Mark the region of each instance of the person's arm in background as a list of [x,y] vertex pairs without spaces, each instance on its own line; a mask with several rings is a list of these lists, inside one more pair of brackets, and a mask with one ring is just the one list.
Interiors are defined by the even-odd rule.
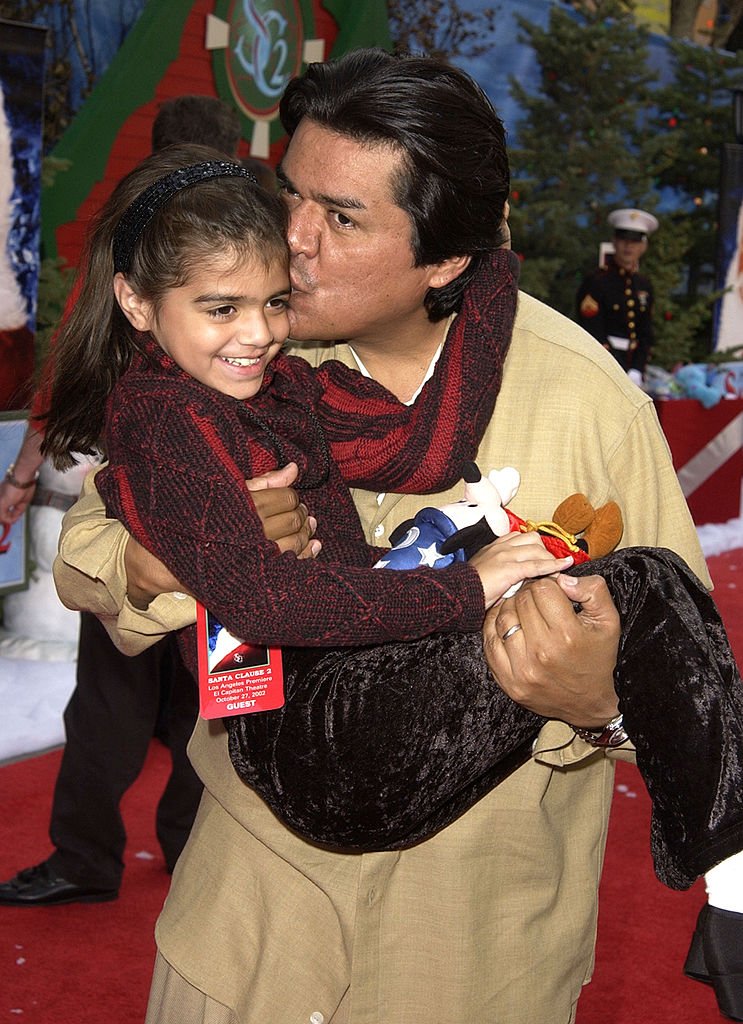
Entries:
[[44,436],[33,424],[29,424],[22,443],[12,467],[8,467],[5,476],[0,484],[0,522],[9,524],[15,522],[29,506],[34,496],[39,469],[43,461],[43,457],[40,452],[40,446]]
[[[10,476],[7,472],[0,485],[0,523],[14,523],[32,502],[35,493],[38,474],[44,458],[40,450],[44,437],[44,413],[48,398],[51,375],[53,374],[53,355],[49,355],[43,368],[40,382],[32,399],[28,423],[22,444],[16,456]],[[73,288],[73,293],[69,296],[64,316],[70,307],[77,291]],[[56,334],[50,341],[50,352],[52,352],[56,339]]]

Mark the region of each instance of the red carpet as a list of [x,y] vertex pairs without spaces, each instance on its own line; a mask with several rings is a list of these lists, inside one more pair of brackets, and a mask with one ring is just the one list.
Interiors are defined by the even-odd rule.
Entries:
[[[154,834],[154,807],[166,779],[168,753],[155,741],[144,771],[124,801],[124,814],[129,836],[124,881],[118,902],[32,910],[9,908],[0,910],[0,1024],[136,1024],[143,1020],[154,948],[152,929],[169,882]],[[654,879],[648,851],[649,802],[634,767],[619,765],[602,890],[595,978],[582,995],[577,1024],[721,1024],[712,991],[683,977],[681,968],[699,907],[705,901],[701,882],[688,893],[672,893]],[[51,796],[60,756],[58,752],[0,768],[0,878],[10,877],[18,868],[38,862],[50,852],[47,832]],[[709,559],[718,601],[740,665],[743,661],[743,588],[739,584],[743,550]],[[480,1021],[464,1024],[502,1024]],[[143,851],[154,859],[136,856]]]
[[[143,1022],[154,952],[153,926],[170,882],[154,833],[154,809],[168,773],[169,753],[160,743],[154,741],[143,773],[125,797],[123,808],[129,839],[123,885],[118,901],[98,904],[75,904],[54,908],[0,908],[0,1021],[22,1024],[136,1024]],[[61,753],[56,752],[0,768],[0,878],[7,879],[20,868],[43,860],[52,851],[47,833],[52,793]]]

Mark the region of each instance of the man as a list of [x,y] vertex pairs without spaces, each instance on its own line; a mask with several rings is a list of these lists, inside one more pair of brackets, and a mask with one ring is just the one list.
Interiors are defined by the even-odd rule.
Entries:
[[[81,618],[76,685],[65,712],[66,743],[55,788],[49,831],[54,850],[42,863],[23,869],[0,886],[0,906],[55,906],[76,902],[99,902],[117,899],[123,873],[126,835],[119,802],[143,767],[154,730],[162,732],[171,750],[172,770],[156,811],[156,831],[167,870],[171,872],[188,836],[201,794],[201,785],[186,756],[186,748],[198,711],[197,692],[172,637],[130,659],[116,649],[97,618],[83,611]],[[152,124],[151,140],[153,152],[177,142],[206,142],[234,157],[240,140],[240,118],[235,108],[212,96],[186,95],[163,101]],[[23,444],[0,486],[0,522],[14,522],[32,502],[42,456],[44,389],[36,395]]]
[[[531,760],[449,826],[409,849],[359,855],[306,843],[282,824],[231,768],[223,726],[199,721],[188,752],[205,786],[205,795],[156,931],[159,951],[147,1021],[306,1022],[317,1024],[425,1024],[452,1019],[474,1024],[569,1024],[592,965],[598,882],[614,775],[609,761],[565,722],[600,732],[618,711],[612,681],[618,633],[612,606],[595,580],[578,583],[581,617],[552,580],[523,589],[486,622],[484,644],[490,667],[504,689],[525,705],[553,719],[541,732]],[[292,336],[309,360],[334,357],[380,380],[403,402],[413,401],[440,349],[465,287],[478,288],[480,263],[504,238],[502,219],[510,182],[502,125],[483,93],[464,73],[432,59],[392,56],[372,49],[313,66],[288,86],[280,112],[291,140],[277,175],[290,212]],[[515,464],[523,476],[515,511],[547,519],[559,498],[578,489],[599,502],[615,496],[627,520],[625,543],[672,545],[707,579],[704,563],[651,403],[574,323],[522,294],[493,415],[476,452],[482,468]],[[66,600],[98,611],[128,651],[140,650],[155,635],[193,620],[193,607],[183,594],[152,593],[177,586],[165,573],[162,583],[148,580],[148,561],[108,519],[92,485],[68,518],[55,575]],[[353,491],[370,542],[384,544],[393,528],[423,505],[460,498],[456,488],[433,496]],[[436,696],[436,665],[420,711]]]
[[613,238],[614,254],[608,256],[606,263],[592,271],[583,281],[577,293],[577,319],[615,358],[635,383],[640,383],[651,352],[653,341],[653,292],[650,280],[639,272],[640,259],[647,249],[649,235],[658,228],[658,221],[652,214],[636,209],[622,209],[611,212],[607,220],[614,230]]

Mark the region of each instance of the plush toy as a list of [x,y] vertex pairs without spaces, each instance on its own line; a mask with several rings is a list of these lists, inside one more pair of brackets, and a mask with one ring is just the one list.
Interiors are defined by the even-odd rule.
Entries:
[[683,396],[700,401],[704,408],[710,408],[716,405],[723,397],[724,387],[709,383],[707,370],[706,366],[699,364],[688,364],[675,370],[674,379],[681,389]]
[[[466,463],[463,469],[464,499],[438,508],[426,507],[398,527],[391,535],[392,548],[376,563],[378,568],[408,569],[424,566],[443,568],[455,562],[465,561],[482,547],[509,532],[538,532],[548,550],[557,557],[572,555],[576,564],[607,554],[618,544],[623,532],[622,516],[618,505],[612,501],[595,510],[586,496],[580,493],[572,494],[557,506],[550,522],[534,522],[521,519],[505,507],[517,493],[520,482],[519,472],[512,467],[494,470],[484,477],[475,463]],[[518,583],[507,592],[508,597],[519,587]]]

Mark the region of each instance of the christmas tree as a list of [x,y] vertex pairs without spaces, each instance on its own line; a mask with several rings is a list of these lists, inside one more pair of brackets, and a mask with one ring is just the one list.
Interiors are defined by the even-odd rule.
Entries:
[[712,340],[712,314],[715,297],[715,262],[717,243],[717,213],[722,145],[733,140],[733,110],[731,89],[743,86],[743,56],[679,41],[668,43],[673,75],[669,83],[654,92],[654,106],[643,151],[645,160],[654,170],[654,189],[662,190],[668,211],[663,218],[663,227],[644,264],[656,286],[656,319],[658,323],[655,361],[666,367],[681,359],[702,360],[708,356]]
[[643,138],[639,123],[654,77],[647,67],[647,30],[636,25],[630,4],[622,0],[602,0],[566,6],[553,5],[546,29],[519,18],[521,33],[535,51],[540,71],[540,90],[530,96],[517,81],[511,87],[524,116],[516,125],[517,145],[511,151],[513,182],[511,224],[514,249],[524,257],[522,279],[524,288],[569,315],[573,315],[576,290],[584,271],[598,263],[599,243],[607,239],[606,216],[613,207],[638,204],[650,191],[651,178],[639,157]]
[[520,30],[535,52],[540,70],[540,89],[530,95],[515,81],[511,86],[524,114],[516,127],[517,145],[511,150],[513,180],[511,224],[514,248],[523,258],[522,285],[526,290],[573,317],[576,290],[584,274],[597,265],[600,243],[611,239],[606,220],[609,210],[628,205],[655,212],[662,223],[641,266],[653,282],[656,300],[654,362],[669,368],[679,361],[704,358],[711,346],[715,224],[721,141],[731,138],[731,88],[739,84],[741,58],[690,44],[668,42],[665,85],[651,66],[648,30],[636,24],[632,0],[577,0],[553,7],[546,30],[520,17]]

